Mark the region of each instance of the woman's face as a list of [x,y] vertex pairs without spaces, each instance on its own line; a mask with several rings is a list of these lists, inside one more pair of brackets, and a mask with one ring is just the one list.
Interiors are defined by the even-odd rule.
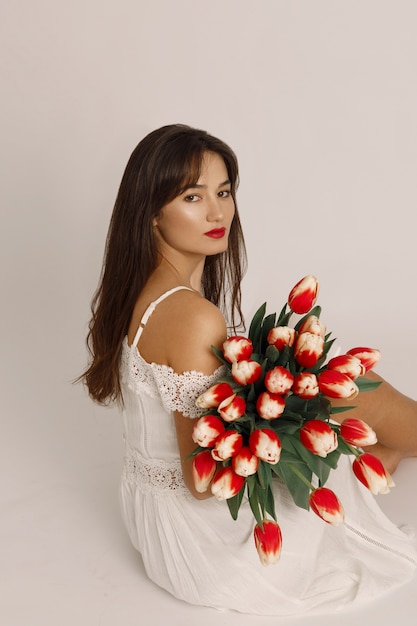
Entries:
[[217,254],[227,249],[229,233],[235,210],[234,201],[231,194],[231,185],[225,164],[221,156],[212,152],[206,152],[203,158],[200,177],[195,186],[188,188],[180,195],[163,207],[158,215],[154,220],[154,225],[157,230],[161,252],[165,256],[171,251],[175,251],[188,256],[205,256]]

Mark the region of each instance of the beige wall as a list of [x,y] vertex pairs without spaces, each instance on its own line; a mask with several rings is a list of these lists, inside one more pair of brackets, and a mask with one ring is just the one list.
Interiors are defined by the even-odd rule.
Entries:
[[47,474],[58,460],[61,468],[88,454],[119,460],[119,424],[110,413],[92,406],[81,388],[68,383],[82,369],[85,359],[84,340],[91,296],[97,283],[107,226],[120,178],[130,152],[142,136],[159,125],[178,121],[205,128],[230,142],[241,160],[240,210],[247,237],[250,267],[244,286],[244,306],[248,319],[261,301],[268,300],[270,311],[280,308],[294,282],[307,273],[315,273],[321,281],[323,318],[346,349],[360,343],[380,347],[384,355],[380,370],[407,393],[414,394],[415,321],[417,312],[415,235],[417,142],[417,41],[415,34],[417,7],[413,1],[361,1],[196,0],[86,0],[58,1],[4,0],[1,9],[1,122],[2,225],[0,230],[2,422],[9,428],[4,459],[15,458],[15,446],[40,476]]

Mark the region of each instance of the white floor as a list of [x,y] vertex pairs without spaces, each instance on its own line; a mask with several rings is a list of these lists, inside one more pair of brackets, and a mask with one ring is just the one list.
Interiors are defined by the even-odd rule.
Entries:
[[[209,625],[265,625],[280,623],[311,624],[311,619],[280,620],[276,618],[254,617],[189,606],[171,597],[147,580],[140,558],[130,546],[119,516],[117,490],[121,461],[120,425],[116,411],[97,409],[84,397],[81,389],[63,389],[61,393],[68,393],[68,401],[55,422],[50,418],[51,406],[33,416],[33,423],[24,422],[16,415],[6,425],[3,442],[8,442],[2,460],[9,468],[3,485],[0,524],[1,549],[0,566],[0,625],[5,626],[119,626],[127,626],[168,623],[173,626]],[[412,582],[365,609],[337,616],[338,626],[393,622],[405,626],[414,624],[417,605],[417,576]],[[389,495],[378,496],[382,507],[397,524],[410,523],[417,529],[417,502],[416,497],[417,459],[404,461],[395,475],[396,486]],[[334,623],[335,616],[326,616],[313,620],[324,626]]]

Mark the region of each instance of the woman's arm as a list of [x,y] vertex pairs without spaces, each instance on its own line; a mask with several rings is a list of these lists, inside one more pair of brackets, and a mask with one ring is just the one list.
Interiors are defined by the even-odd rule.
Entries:
[[[193,299],[189,296],[188,300],[192,300],[192,305],[181,311],[181,316],[177,315],[172,327],[172,339],[168,348],[169,363],[177,373],[194,370],[209,375],[213,373],[221,364],[211,349],[211,345],[220,348],[227,336],[227,327],[223,316],[217,307],[203,298]],[[185,459],[195,449],[196,445],[192,439],[192,432],[196,421],[177,412],[175,412],[175,421],[180,458]],[[184,481],[192,494],[198,499],[205,499],[212,496],[210,488],[205,493],[200,493],[195,490],[191,472],[192,468],[192,459],[182,461],[183,475]]]
[[[392,473],[396,468],[401,459],[412,456],[417,456],[417,402],[400,392],[374,372],[367,372],[366,377],[382,384],[374,390],[360,393],[350,404],[356,407],[345,413],[333,415],[334,419],[341,422],[346,418],[355,417],[367,422],[375,431],[378,439],[378,443],[369,447],[368,451],[380,458],[388,471]],[[332,400],[332,404],[336,406],[342,406],[347,404],[346,400]]]

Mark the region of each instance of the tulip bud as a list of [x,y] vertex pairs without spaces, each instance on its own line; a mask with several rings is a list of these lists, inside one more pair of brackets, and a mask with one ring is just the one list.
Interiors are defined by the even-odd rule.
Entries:
[[260,429],[257,429],[252,432],[249,438],[249,447],[252,453],[261,459],[271,464],[277,464],[280,458],[281,450],[281,442],[277,434],[271,429],[264,428]]
[[258,415],[262,418],[266,420],[270,420],[278,418],[283,412],[285,408],[285,400],[283,396],[266,391],[259,394],[256,403],[256,408]]
[[292,392],[296,395],[304,399],[310,399],[317,396],[319,393],[319,388],[317,378],[315,374],[308,372],[302,372],[296,376],[292,388]]
[[221,419],[213,415],[207,415],[198,419],[194,426],[192,433],[192,438],[195,443],[202,447],[209,447],[213,446],[217,438],[225,429],[224,425]]
[[223,344],[222,349],[224,358],[230,363],[233,363],[237,361],[249,359],[253,352],[253,348],[251,340],[245,337],[241,336],[232,336],[227,339]]
[[284,367],[280,366],[276,366],[267,372],[265,376],[264,383],[267,390],[274,394],[285,394],[291,389],[294,379],[293,375]]
[[350,400],[356,397],[359,393],[359,389],[355,383],[347,374],[334,370],[324,370],[318,377],[319,390],[325,395],[332,398],[337,398]]
[[243,443],[243,439],[241,434],[234,430],[228,430],[219,435],[211,451],[213,459],[217,461],[224,461],[236,455],[242,447]]
[[217,464],[213,458],[210,450],[206,450],[199,453],[193,458],[192,469],[192,477],[196,491],[203,494],[208,488],[216,470]]
[[226,399],[218,406],[218,411],[223,420],[227,422],[233,422],[237,420],[245,414],[246,408],[246,401],[241,397],[234,394]]
[[328,423],[321,420],[310,420],[299,430],[300,440],[305,447],[312,453],[324,458],[336,449],[338,445],[337,436]]
[[312,308],[316,301],[318,295],[319,285],[317,279],[312,275],[307,275],[296,284],[291,291],[288,298],[288,305],[292,311],[298,314],[305,314]]
[[231,372],[234,381],[240,385],[246,385],[251,384],[255,382],[261,377],[262,373],[262,368],[260,364],[253,360],[240,360],[242,361],[232,363]]
[[212,493],[217,500],[225,500],[234,497],[244,486],[245,482],[245,478],[236,474],[230,466],[221,469],[216,475],[212,482],[211,487]]
[[310,494],[309,501],[311,509],[322,519],[326,522],[332,525],[338,525],[344,521],[344,511],[340,502],[334,492],[327,488],[323,487],[315,490]]
[[354,356],[359,359],[364,366],[367,371],[372,370],[381,357],[381,353],[378,349],[374,349],[363,347],[357,347],[351,349],[346,353]]
[[381,461],[376,457],[369,453],[364,453],[354,460],[352,466],[355,475],[358,479],[361,482],[375,495],[380,493],[385,494],[389,492],[394,483],[390,475],[385,469]]
[[318,317],[314,315],[309,315],[298,329],[299,334],[307,332],[318,335],[324,338],[326,331],[326,326],[322,323]]
[[328,362],[327,367],[329,369],[347,374],[352,380],[364,375],[366,371],[365,367],[358,358],[352,355],[346,354],[334,357]]
[[230,396],[234,394],[232,387],[227,383],[219,383],[214,385],[207,390],[198,397],[195,403],[198,408],[204,409],[208,409],[217,407],[223,400]]
[[280,557],[282,545],[282,534],[280,528],[276,522],[271,520],[262,520],[263,530],[257,523],[254,529],[254,539],[256,548],[262,565],[266,566],[270,564],[274,564],[278,562]]
[[347,443],[359,447],[368,446],[377,443],[377,437],[375,432],[368,424],[361,420],[356,418],[347,418],[342,422],[340,429],[340,434]]
[[249,447],[243,446],[240,450],[232,459],[232,467],[236,474],[246,477],[254,474],[257,472],[259,464],[259,458],[250,451]]
[[290,327],[286,326],[278,326],[270,330],[268,334],[267,339],[268,344],[273,345],[280,351],[286,346],[291,347],[294,342],[296,333],[294,329]]
[[294,352],[294,356],[298,364],[307,368],[314,367],[323,354],[324,348],[324,339],[319,335],[306,332],[298,335],[295,343]]

